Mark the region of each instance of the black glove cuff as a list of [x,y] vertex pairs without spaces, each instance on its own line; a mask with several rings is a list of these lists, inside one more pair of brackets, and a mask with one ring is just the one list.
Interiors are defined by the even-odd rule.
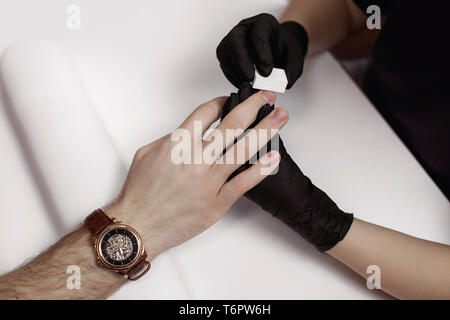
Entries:
[[343,240],[351,226],[353,219],[353,214],[347,213],[340,210],[333,200],[324,192],[313,184],[308,177],[305,176],[307,188],[309,190],[310,198],[303,202],[297,203],[297,208],[294,210],[285,210],[281,209],[277,216],[281,220],[297,232],[308,241],[314,245],[319,251],[324,252],[329,250],[335,246],[339,241]]
[[299,40],[304,51],[304,55],[306,56],[308,48],[309,41],[309,37],[306,31],[303,26],[296,22],[292,21],[288,21],[281,24],[285,29],[291,32],[296,35]]

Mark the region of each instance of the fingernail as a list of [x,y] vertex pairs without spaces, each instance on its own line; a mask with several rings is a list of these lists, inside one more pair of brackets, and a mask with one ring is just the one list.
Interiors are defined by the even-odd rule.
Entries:
[[268,103],[271,105],[275,102],[276,96],[274,92],[270,91],[263,91],[262,94],[263,99]]
[[271,166],[279,162],[280,158],[280,154],[279,153],[274,151],[270,151],[262,158],[261,159],[261,164],[264,166]]
[[276,124],[280,124],[286,121],[287,117],[287,112],[284,110],[279,108],[275,108],[271,115],[271,117],[272,121]]
[[279,153],[274,151],[270,151],[268,155],[270,160],[270,164],[272,165],[277,164],[280,160],[280,155]]

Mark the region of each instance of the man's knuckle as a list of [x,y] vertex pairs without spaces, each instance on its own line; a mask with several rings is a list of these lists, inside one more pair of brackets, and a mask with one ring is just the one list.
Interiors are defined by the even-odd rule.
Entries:
[[241,193],[245,193],[248,189],[248,183],[244,180],[246,179],[237,179],[234,183],[234,188],[237,192]]
[[242,119],[237,112],[233,114],[232,114],[230,118],[227,120],[225,129],[240,129],[245,130],[244,123]]
[[208,102],[201,104],[197,109],[197,114],[198,114],[200,118],[210,118],[215,117],[217,113],[216,110],[215,105],[214,107],[213,102]]
[[148,152],[148,148],[147,146],[143,146],[141,147],[136,151],[135,155],[135,159],[142,159]]

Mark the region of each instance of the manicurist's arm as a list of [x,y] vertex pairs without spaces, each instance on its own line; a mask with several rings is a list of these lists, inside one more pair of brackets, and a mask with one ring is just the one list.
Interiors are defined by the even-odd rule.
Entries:
[[354,219],[352,225],[344,239],[331,249],[327,253],[342,262],[362,276],[367,278],[370,274],[366,273],[368,266],[375,265],[380,268],[381,284],[382,290],[397,298],[404,299],[450,299],[450,246],[417,238],[386,228],[360,220]]
[[280,22],[290,21],[294,21],[302,25],[308,33],[309,39],[309,44],[308,55],[329,49],[352,33],[362,29],[365,25],[366,17],[364,14],[352,0],[336,0],[332,1],[326,0],[292,0],[279,19]]

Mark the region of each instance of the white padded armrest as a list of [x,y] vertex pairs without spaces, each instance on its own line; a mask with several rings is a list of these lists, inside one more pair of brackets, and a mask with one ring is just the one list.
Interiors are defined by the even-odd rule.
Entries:
[[52,43],[42,40],[29,40],[16,43],[7,48],[2,56],[0,74],[7,102],[7,108],[16,129],[20,131],[21,141],[27,153],[27,159],[37,180],[52,219],[61,234],[70,230],[92,210],[109,202],[116,196],[126,172],[102,123],[90,101],[73,65],[61,49]]

